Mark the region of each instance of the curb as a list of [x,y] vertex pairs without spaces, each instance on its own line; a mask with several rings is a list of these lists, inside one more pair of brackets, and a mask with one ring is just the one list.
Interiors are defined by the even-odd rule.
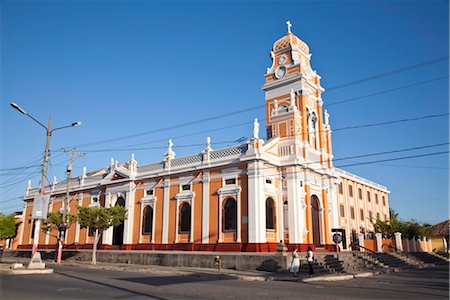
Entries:
[[51,269],[14,269],[16,270],[11,270],[5,271],[5,273],[15,275],[26,275],[45,274],[53,274],[55,270]]

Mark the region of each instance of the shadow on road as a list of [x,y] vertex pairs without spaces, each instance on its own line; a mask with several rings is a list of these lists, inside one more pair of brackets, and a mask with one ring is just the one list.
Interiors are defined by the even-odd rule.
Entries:
[[94,280],[87,279],[80,277],[72,275],[67,274],[62,272],[54,272],[60,275],[83,281],[84,281],[96,284],[115,289],[123,291],[129,293],[141,296],[150,297],[155,299],[164,300],[168,300],[167,298],[163,298],[158,296],[146,293],[143,293],[129,289],[120,287],[103,282]]
[[119,280],[155,286],[160,286],[177,284],[201,282],[223,280],[234,280],[234,278],[217,275],[193,274],[187,275],[168,276],[148,277],[123,278],[113,278]]

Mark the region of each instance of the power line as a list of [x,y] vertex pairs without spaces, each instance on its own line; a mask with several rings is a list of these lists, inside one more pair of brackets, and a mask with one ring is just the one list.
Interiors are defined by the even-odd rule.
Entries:
[[[405,122],[416,121],[426,119],[436,118],[441,117],[448,116],[450,113],[446,113],[442,114],[436,114],[404,119],[399,119],[390,121],[375,123],[370,123],[352,126],[349,126],[333,129],[332,132],[341,131],[355,129],[393,124]],[[105,149],[83,150],[85,152],[101,152],[124,151],[138,151],[142,150],[163,149],[167,148],[164,146],[147,147],[135,148],[123,148],[127,146],[122,147]],[[148,141],[148,142],[131,145],[127,145],[130,147],[137,145],[149,144],[159,142],[167,141],[167,139],[158,139],[160,140]],[[201,146],[205,144],[190,144],[188,145],[174,145],[174,148]],[[226,129],[237,125],[232,125],[211,130],[207,131],[202,131],[201,133],[206,133],[219,130]],[[175,138],[185,137],[187,136],[198,135],[199,133],[190,133],[192,134],[183,135]],[[254,123],[252,122],[238,123],[237,126],[244,124]],[[328,132],[328,130],[321,130],[317,133]],[[227,143],[229,142],[218,142],[212,144]],[[314,133],[313,131],[306,134]],[[261,121],[265,120],[263,117]],[[231,142],[236,142],[234,141],[228,141]]]
[[438,63],[443,61],[447,61],[449,58],[449,56],[444,56],[438,58],[405,67],[398,69],[386,72],[371,76],[361,79],[337,85],[327,89],[328,92],[346,87],[353,85],[362,83],[370,81],[381,78],[390,76],[411,70]]
[[406,122],[421,120],[426,119],[442,117],[450,115],[448,114],[450,113],[446,113],[442,114],[430,115],[418,117],[413,118],[401,119],[383,122],[365,124],[353,126],[343,127],[331,130],[333,131],[333,132],[345,130],[362,128],[378,126]]
[[448,78],[450,76],[442,76],[433,79],[402,86],[400,87],[390,89],[361,96],[351,98],[334,102],[327,104],[327,107],[350,102],[367,98],[384,94],[391,92],[409,88],[425,84]]
[[449,170],[449,168],[441,167],[423,166],[404,165],[394,164],[384,164],[380,163],[377,165],[392,167],[398,167],[409,168],[426,169],[438,170],[447,171]]
[[334,161],[345,160],[358,158],[375,156],[403,152],[418,150],[443,146],[450,144],[447,141],[446,143],[442,143],[429,145],[420,146],[408,148],[404,148],[400,149],[386,151],[368,154],[359,155],[346,157],[342,158],[334,159]]
[[340,168],[354,166],[369,164],[377,163],[381,162],[394,161],[408,159],[423,157],[433,156],[438,155],[447,154],[450,152],[448,151],[445,151],[441,152],[432,153],[417,155],[413,156],[401,157],[396,158],[388,159],[373,161],[363,162],[350,164],[338,166]]

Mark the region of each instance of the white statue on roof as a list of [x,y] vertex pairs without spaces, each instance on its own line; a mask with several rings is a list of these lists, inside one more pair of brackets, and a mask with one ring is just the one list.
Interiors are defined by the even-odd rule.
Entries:
[[325,108],[324,115],[324,121],[325,125],[329,125],[329,114],[327,110]]
[[291,89],[290,96],[290,108],[292,109],[296,108],[295,99],[295,94],[293,89]]
[[259,119],[255,118],[253,126],[253,139],[259,139],[259,125],[258,120]]

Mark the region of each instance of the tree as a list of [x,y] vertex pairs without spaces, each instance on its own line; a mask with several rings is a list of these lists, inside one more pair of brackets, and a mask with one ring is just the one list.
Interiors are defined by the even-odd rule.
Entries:
[[[43,221],[44,227],[42,230],[46,233],[49,234],[53,231],[55,230],[59,230],[61,226],[62,222],[62,214],[55,212],[49,212],[47,216],[47,219]],[[68,230],[71,225],[76,222],[77,218],[77,216],[68,214],[67,216],[66,229]]]
[[110,208],[98,207],[78,207],[78,222],[81,228],[91,228],[94,232],[94,240],[92,256],[92,264],[96,264],[96,258],[97,246],[100,238],[103,232],[112,226],[117,226],[123,223],[123,222],[127,217],[127,211],[124,207],[120,206],[115,206]]
[[[61,213],[53,212],[49,212],[46,219],[43,221],[44,227],[42,229],[46,234],[51,235],[51,233],[55,230],[56,230],[60,233],[58,235],[54,235],[57,239],[57,249],[62,251],[63,244],[64,242],[61,237],[61,233],[59,232],[60,228],[62,230],[61,226],[62,224],[62,215]],[[77,218],[75,215],[68,214],[67,217],[65,226],[65,230],[68,230],[73,223],[76,222]],[[55,260],[57,255],[57,251],[55,251]]]
[[398,218],[398,214],[390,207],[390,216],[389,220],[383,221],[379,219],[373,220],[371,221],[374,227],[375,232],[381,233],[385,238],[394,238],[394,233],[398,232],[402,233],[402,236],[409,239],[424,237],[431,237],[431,225],[424,223],[420,223],[414,220],[408,221],[403,221]]
[[19,224],[15,219],[15,214],[5,215],[2,213],[0,213],[0,240],[4,240],[13,238],[17,235],[17,231]]

